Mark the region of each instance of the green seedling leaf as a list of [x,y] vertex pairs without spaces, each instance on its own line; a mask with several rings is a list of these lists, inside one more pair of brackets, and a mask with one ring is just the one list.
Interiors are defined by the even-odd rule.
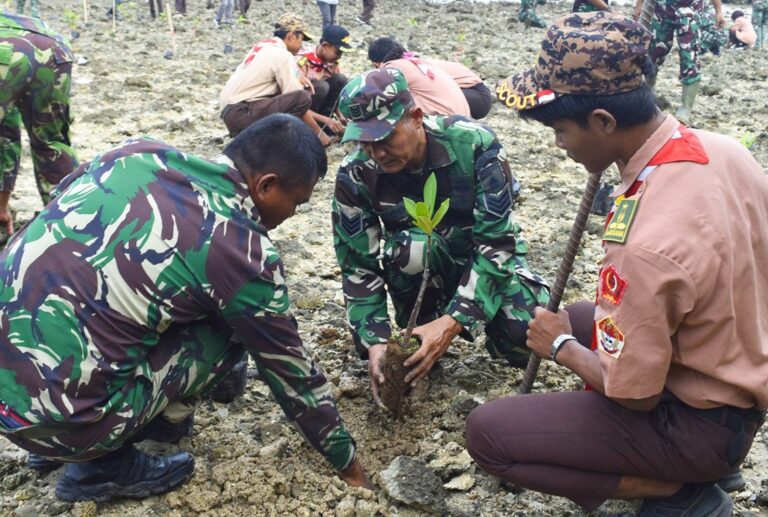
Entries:
[[428,209],[428,216],[431,218],[434,213],[436,194],[437,185],[436,184],[436,177],[433,171],[428,178],[424,186],[424,201]]
[[450,203],[450,199],[445,199],[441,204],[431,221],[433,228],[438,226],[440,222],[448,211]]
[[757,136],[748,131],[743,135],[740,139],[741,144],[749,150],[753,147],[757,140]]
[[416,203],[412,200],[408,198],[403,198],[404,205],[407,212],[411,218],[415,220],[417,217],[417,212]]
[[416,202],[416,214],[417,218],[420,217],[431,219],[431,214],[428,210],[428,208],[426,204],[422,202],[418,202],[417,204]]
[[420,216],[414,222],[418,227],[428,235],[432,234],[433,227],[431,219],[432,218]]

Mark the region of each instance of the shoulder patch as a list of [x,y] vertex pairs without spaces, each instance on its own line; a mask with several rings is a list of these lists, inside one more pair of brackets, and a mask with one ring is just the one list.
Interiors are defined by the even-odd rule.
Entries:
[[601,269],[598,285],[598,294],[599,298],[615,306],[620,304],[628,285],[627,281],[621,277],[613,264]]
[[603,237],[604,241],[616,242],[621,244],[625,243],[634,217],[637,209],[638,199],[623,199],[617,206],[610,223],[606,227]]
[[614,358],[618,359],[621,354],[624,344],[625,337],[616,324],[611,316],[609,316],[597,322],[596,327],[598,349]]

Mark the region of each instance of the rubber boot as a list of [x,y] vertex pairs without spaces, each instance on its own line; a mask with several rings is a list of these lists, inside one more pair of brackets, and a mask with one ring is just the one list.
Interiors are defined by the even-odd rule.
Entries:
[[141,498],[166,492],[178,486],[191,476],[194,470],[194,459],[190,453],[183,452],[161,457],[146,454],[129,445],[97,459],[85,462],[67,464],[64,473],[58,480],[55,491],[57,497],[67,501],[93,501],[100,502],[122,497]]
[[684,84],[682,88],[682,96],[681,105],[677,111],[675,116],[683,124],[690,126],[692,122],[692,110],[698,91],[700,87],[701,81],[690,84]]
[[247,381],[247,366],[248,362],[246,354],[243,360],[235,364],[231,371],[223,378],[218,383],[209,394],[209,397],[216,402],[229,403],[233,401],[245,392]]

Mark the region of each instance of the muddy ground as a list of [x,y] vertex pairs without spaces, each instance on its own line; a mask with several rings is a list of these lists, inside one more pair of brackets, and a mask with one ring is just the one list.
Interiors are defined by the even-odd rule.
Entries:
[[[580,509],[566,500],[503,486],[474,468],[463,449],[463,418],[479,402],[513,394],[522,374],[486,357],[482,344],[457,342],[431,376],[430,386],[406,423],[398,427],[373,406],[367,388],[366,365],[355,357],[345,325],[339,278],[330,236],[329,205],[336,168],[346,151],[340,145],[329,150],[329,176],[319,184],[311,202],[271,235],[284,254],[291,294],[303,338],[334,384],[342,414],[357,440],[363,462],[379,488],[383,483],[381,473],[399,454],[421,461],[440,479],[426,475],[411,479],[418,486],[430,487],[422,505],[402,505],[384,492],[346,488],[284,418],[265,386],[253,379],[246,394],[229,406],[206,402],[199,411],[193,436],[179,445],[195,455],[198,469],[189,483],[172,493],[139,501],[68,504],[56,500],[52,491],[60,470],[41,477],[25,467],[25,453],[0,440],[0,515],[70,515],[415,515],[429,513],[456,515],[582,515]],[[144,3],[131,1],[122,6],[116,33],[104,16],[105,6],[91,5],[89,24],[84,24],[81,3],[43,0],[42,13],[49,23],[65,33],[80,32],[73,44],[75,52],[89,61],[74,70],[74,142],[83,161],[127,137],[147,134],[194,153],[215,156],[228,139],[218,115],[218,92],[251,43],[271,34],[270,23],[286,8],[301,13],[319,32],[320,16],[314,2],[255,0],[249,14],[228,30],[213,27],[214,10],[206,10],[202,0],[190,1],[188,16],[175,16],[177,50],[173,59],[164,59],[163,52],[172,49],[166,19],[150,20]],[[359,6],[343,0],[339,8],[339,22],[350,28],[354,40],[363,46],[375,36],[389,34],[423,55],[465,61],[489,83],[533,63],[543,30],[525,30],[516,20],[517,4],[467,4],[432,5],[413,0],[381,0],[375,14],[376,30],[362,29],[353,21]],[[530,262],[543,276],[553,278],[585,179],[584,171],[553,146],[553,135],[545,128],[521,122],[509,112],[497,108],[486,120],[499,134],[524,189],[517,213],[531,248]],[[740,138],[747,131],[758,138],[753,151],[764,168],[768,163],[768,51],[725,51],[720,58],[704,58],[704,85],[696,107],[697,125]],[[601,218],[593,216],[566,295],[568,301],[592,297],[600,252]],[[744,466],[748,489],[734,496],[739,515],[765,514],[766,451],[762,432]],[[13,201],[17,222],[25,222],[41,206],[34,187],[30,159],[26,155]],[[541,368],[539,390],[579,389],[578,380],[549,362]],[[673,55],[659,76],[658,91],[676,106],[678,100],[677,59]],[[350,75],[367,68],[364,50],[345,57],[343,66]],[[538,9],[549,21],[567,12],[568,3],[551,3]],[[594,514],[603,515],[633,507],[632,503],[610,503]],[[151,450],[163,450],[164,446],[148,443]]]

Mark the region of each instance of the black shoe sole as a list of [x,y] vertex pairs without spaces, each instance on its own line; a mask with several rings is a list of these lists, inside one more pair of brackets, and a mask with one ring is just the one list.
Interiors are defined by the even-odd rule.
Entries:
[[122,485],[112,482],[89,485],[79,483],[64,475],[59,479],[54,494],[60,499],[73,502],[84,501],[104,502],[116,498],[132,498],[139,499],[167,492],[183,484],[194,472],[194,457],[189,462],[185,463],[177,470],[168,474],[162,478],[150,481],[142,481],[129,485]]
[[740,492],[746,488],[746,481],[743,477],[740,471],[738,471],[722,478],[716,482],[721,489],[727,493]]

